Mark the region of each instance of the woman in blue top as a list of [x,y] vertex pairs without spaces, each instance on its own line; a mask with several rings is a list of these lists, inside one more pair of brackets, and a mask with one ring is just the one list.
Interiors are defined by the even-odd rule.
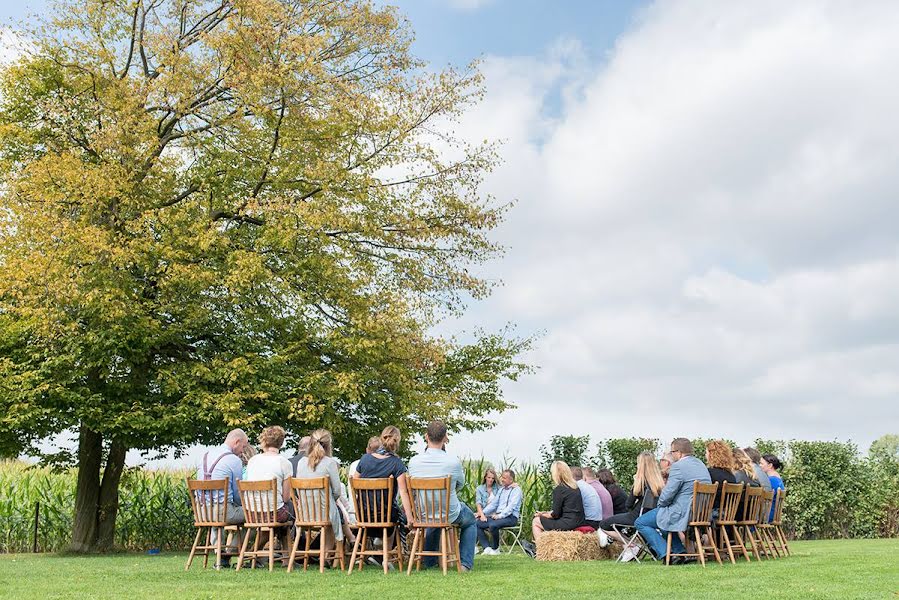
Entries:
[[781,461],[775,456],[771,454],[764,454],[760,461],[760,465],[763,471],[768,475],[772,489],[775,495],[775,502],[773,502],[771,507],[770,518],[774,518],[777,489],[785,489],[782,478],[778,472],[782,465]]
[[483,510],[492,498],[494,494],[498,493],[500,488],[495,470],[491,467],[487,467],[483,477],[482,484],[476,488],[476,518],[480,520],[483,515]]

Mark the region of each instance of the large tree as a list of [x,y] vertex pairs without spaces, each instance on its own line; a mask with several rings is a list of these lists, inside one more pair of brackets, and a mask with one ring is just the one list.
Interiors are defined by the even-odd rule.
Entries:
[[321,425],[334,431],[344,457],[358,452],[368,435],[389,422],[413,431],[429,418],[442,417],[456,430],[487,427],[490,414],[508,408],[499,384],[527,369],[517,358],[528,342],[502,332],[474,332],[463,341],[433,334],[442,319],[461,311],[467,298],[482,298],[491,287],[472,270],[499,251],[487,236],[504,211],[478,189],[497,159],[492,145],[467,146],[448,133],[455,118],[483,92],[477,69],[431,71],[410,53],[411,31],[394,10],[352,0],[64,0],[26,37],[22,57],[0,75],[0,448],[35,452],[37,440],[76,431],[78,478],[72,548],[81,552],[112,547],[119,483],[128,449],[161,449],[219,441],[227,428],[282,424],[296,434]]

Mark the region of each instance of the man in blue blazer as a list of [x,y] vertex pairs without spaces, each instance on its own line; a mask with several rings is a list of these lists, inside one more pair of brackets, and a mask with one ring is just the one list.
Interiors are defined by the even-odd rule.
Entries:
[[[641,536],[651,548],[657,558],[665,558],[667,551],[667,532],[681,532],[686,530],[690,521],[694,482],[711,483],[708,470],[704,463],[694,457],[691,441],[684,438],[675,438],[671,444],[671,452],[676,461],[670,467],[668,480],[659,497],[656,508],[642,515],[634,523]],[[675,535],[672,540],[672,553],[684,553],[685,549],[679,537]]]

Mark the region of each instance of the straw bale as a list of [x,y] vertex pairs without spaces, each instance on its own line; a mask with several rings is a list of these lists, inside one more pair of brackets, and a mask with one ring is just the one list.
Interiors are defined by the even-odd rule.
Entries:
[[537,541],[537,560],[546,561],[572,561],[595,560],[600,559],[600,550],[598,537],[594,534],[585,534],[574,531],[546,531],[541,534]]

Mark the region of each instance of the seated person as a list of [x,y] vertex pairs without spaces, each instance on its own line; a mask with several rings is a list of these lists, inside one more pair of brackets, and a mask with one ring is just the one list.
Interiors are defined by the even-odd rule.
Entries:
[[771,481],[760,465],[761,455],[758,450],[752,447],[748,447],[743,450],[749,457],[753,464],[753,468],[756,474],[756,478],[762,488],[766,491],[772,491]]
[[499,485],[495,470],[489,466],[485,471],[482,479],[482,483],[475,489],[475,503],[476,501],[475,514],[476,518],[480,520],[483,515],[483,510],[494,496],[499,490]]
[[290,519],[286,504],[291,501],[290,482],[292,468],[287,458],[279,453],[285,438],[285,430],[279,426],[266,427],[260,435],[259,440],[262,451],[251,458],[247,465],[247,481],[258,481],[277,480],[277,491],[276,498],[270,498],[265,502],[260,496],[250,509],[263,510],[267,507],[276,507],[276,518],[278,522],[286,522]]
[[[353,480],[358,470],[358,466],[361,461],[361,458],[352,462],[349,467],[347,472],[348,494],[353,513],[355,513],[355,497],[353,493]],[[365,455],[371,454],[377,451],[381,446],[381,441],[380,436],[373,436],[368,439]]]
[[[227,495],[217,494],[217,498],[209,500],[216,503],[225,503],[225,518],[227,523],[233,525],[240,525],[244,523],[245,519],[244,509],[237,485],[244,477],[245,470],[242,460],[242,456],[247,448],[251,447],[247,436],[242,429],[234,429],[228,433],[223,445],[206,452],[196,474],[196,480],[229,480]],[[211,535],[210,544],[216,544],[218,537],[218,529],[213,528]],[[230,557],[225,556],[220,563],[225,567],[229,566]]]
[[515,481],[515,473],[510,469],[506,469],[501,473],[500,481],[502,486],[486,505],[477,523],[479,541],[484,549],[483,555],[499,555],[499,546],[502,529],[518,525],[522,500],[522,490]]
[[583,479],[583,471],[580,466],[571,467],[572,474],[581,493],[585,516],[585,525],[591,527],[595,530],[599,530],[599,523],[603,517],[603,510],[599,495],[595,489]]
[[[401,458],[397,454],[401,440],[401,432],[396,426],[387,426],[382,432],[378,439],[379,443],[375,450],[362,456],[359,461],[354,478],[367,478],[372,479],[394,477],[394,497],[389,499],[391,507],[389,519],[400,527],[399,533],[401,542],[405,540],[407,526],[412,520],[411,508],[412,504],[407,485],[407,468]],[[372,500],[367,500],[363,495],[362,502],[368,502],[374,500],[372,495],[379,492],[370,491],[369,496]],[[401,498],[403,510],[401,511],[397,501],[397,497]]]
[[[684,532],[689,525],[692,503],[694,482],[711,483],[706,465],[692,455],[693,451],[691,442],[685,438],[675,438],[671,444],[671,454],[675,462],[671,466],[668,480],[658,499],[657,508],[650,510],[636,519],[635,524],[640,534],[657,558],[661,559],[667,556],[667,532]],[[686,552],[680,536],[672,536],[672,552],[677,554]],[[674,557],[672,564],[682,564],[689,561],[681,557]]]
[[782,463],[775,455],[769,454],[764,454],[760,461],[760,465],[769,479],[772,489],[775,494],[775,498],[772,504],[769,518],[773,519],[775,512],[776,494],[778,489],[785,489],[783,480],[779,473],[779,469],[782,467]]
[[[625,505],[627,501],[627,495],[618,484],[616,479],[613,474],[609,469],[602,469],[597,472],[596,477],[609,493],[611,497],[613,506],[611,514],[617,514],[625,511]],[[603,509],[604,516],[607,516],[604,504]]]
[[327,536],[327,545],[324,550],[329,551],[333,550],[335,543],[344,539],[344,523],[338,503],[341,497],[341,482],[339,476],[339,462],[332,457],[333,449],[333,439],[329,431],[322,429],[311,432],[307,455],[300,458],[296,470],[296,477],[302,479],[320,478],[324,476],[329,478],[329,514],[333,535]]
[[734,471],[733,453],[731,447],[726,443],[720,440],[713,440],[707,443],[705,452],[706,456],[706,463],[711,482],[719,484],[714,501],[713,517],[717,516],[717,511],[719,507],[724,483],[737,483]]
[[659,460],[660,471],[661,471],[664,481],[667,482],[668,477],[671,466],[675,461],[671,452],[665,452]]
[[734,448],[732,453],[734,461],[734,470],[735,478],[737,483],[743,483],[747,486],[758,487],[760,486],[758,479],[751,460],[747,454],[741,448]]
[[[638,455],[637,464],[637,469],[634,479],[633,487],[626,504],[626,512],[614,515],[600,522],[599,543],[603,548],[610,543],[610,537],[626,544],[625,539],[612,527],[613,525],[632,526],[640,515],[656,507],[657,499],[665,485],[659,465],[652,452],[645,451]],[[623,563],[632,560],[637,556],[638,549],[634,547],[627,547],[622,557]]]
[[[429,478],[451,476],[450,498],[448,502],[449,522],[460,526],[459,541],[459,558],[464,573],[473,569],[477,533],[476,522],[473,511],[458,499],[457,492],[465,486],[465,474],[460,460],[446,452],[445,447],[448,440],[446,425],[442,421],[434,420],[428,426],[425,438],[427,446],[424,452],[415,456],[410,460],[409,473],[411,477]],[[436,551],[439,545],[440,531],[432,528],[425,537],[425,551]],[[436,566],[438,557],[429,556],[423,560],[425,566]]]
[[[552,510],[536,513],[532,522],[532,530],[533,538],[536,542],[544,531],[555,530],[570,531],[584,525],[584,510],[582,496],[569,467],[564,461],[554,461],[549,471],[554,485],[552,503]],[[527,554],[533,558],[536,558],[536,546],[532,542],[524,541],[523,545]]]
[[[605,518],[612,516],[614,513],[614,502],[610,492],[596,476],[593,470],[588,467],[583,467],[582,470],[584,479],[597,493],[600,499],[602,516]],[[573,467],[572,472],[576,475],[576,469]]]

